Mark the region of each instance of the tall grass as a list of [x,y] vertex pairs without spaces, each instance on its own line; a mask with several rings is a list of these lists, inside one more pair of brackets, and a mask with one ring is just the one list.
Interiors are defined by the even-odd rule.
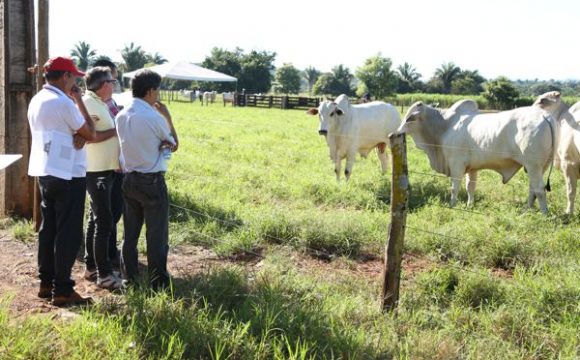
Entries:
[[[580,217],[564,215],[565,195],[561,174],[552,175],[553,192],[548,195],[549,217],[525,208],[528,185],[523,170],[505,186],[495,173],[483,171],[478,179],[475,209],[465,208],[466,194],[462,191],[457,209],[447,209],[450,179],[434,176],[423,153],[410,142],[408,157],[412,190],[407,221],[405,252],[431,265],[404,273],[397,316],[379,313],[380,279],[360,275],[343,265],[382,255],[387,234],[391,176],[382,176],[375,154],[356,162],[350,183],[336,182],[324,140],[317,135],[317,119],[298,111],[267,110],[172,103],[171,108],[181,140],[180,150],[173,156],[167,176],[171,199],[171,244],[202,244],[224,255],[261,253],[263,257],[257,267],[220,266],[189,277],[176,278],[171,292],[157,294],[134,290],[115,302],[102,302],[68,323],[37,318],[15,321],[8,316],[6,303],[0,306],[0,358],[58,358],[61,353],[73,358],[220,359],[385,359],[396,358],[421,359],[577,359],[580,355],[580,274],[578,267],[580,256]],[[341,259],[324,266],[301,266],[304,254],[322,255],[326,260]]]

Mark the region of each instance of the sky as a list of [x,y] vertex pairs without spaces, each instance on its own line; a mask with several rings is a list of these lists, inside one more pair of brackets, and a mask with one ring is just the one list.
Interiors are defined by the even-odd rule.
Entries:
[[49,56],[69,56],[74,45],[80,41],[88,42],[100,55],[107,55],[115,61],[121,61],[121,49],[132,42],[148,52],[157,52],[170,61],[186,61],[201,63],[214,47],[233,50],[238,46],[247,53],[252,50],[276,52],[276,67],[289,62],[299,69],[311,66],[325,72],[340,64],[347,66],[353,74],[368,58],[378,54],[391,59],[395,67],[405,62],[414,66],[426,82],[443,63],[452,62],[465,70],[477,70],[488,79],[505,76],[513,80],[520,79],[560,80],[580,79],[580,60],[574,50],[578,44],[580,0],[433,0],[361,0],[350,1],[304,0],[279,1],[275,0],[97,0],[51,0],[49,4]]

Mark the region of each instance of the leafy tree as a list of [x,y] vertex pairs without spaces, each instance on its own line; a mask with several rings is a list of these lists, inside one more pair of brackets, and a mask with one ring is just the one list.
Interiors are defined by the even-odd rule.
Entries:
[[333,95],[340,95],[342,92],[335,91],[333,87],[335,83],[335,76],[331,73],[325,73],[320,75],[317,80],[313,86],[312,91],[315,94],[320,95],[324,95],[328,94]]
[[276,70],[275,77],[275,82],[277,83],[276,92],[288,94],[295,94],[299,93],[300,89],[301,80],[300,71],[291,64],[284,63],[284,65]]
[[307,81],[308,85],[308,89],[309,93],[312,93],[312,90],[314,85],[318,79],[321,74],[321,72],[315,68],[311,66],[308,66],[304,71],[304,79]]
[[434,79],[439,79],[442,86],[442,90],[443,93],[450,93],[452,86],[452,82],[458,78],[462,70],[452,62],[442,64],[440,68],[437,68],[434,74]]
[[270,53],[266,51],[260,52],[253,50],[248,54],[243,56],[241,60],[241,73],[238,79],[239,87],[244,88],[249,92],[256,92],[265,93],[271,88],[272,78],[272,72],[274,69],[273,63],[276,56],[275,52]]
[[156,52],[154,53],[152,53],[146,54],[147,63],[150,64],[158,65],[163,64],[168,62],[168,60],[163,57],[160,53]]
[[93,60],[96,55],[96,51],[87,43],[83,41],[80,41],[76,44],[75,44],[70,54],[72,58],[76,61],[78,68],[83,71],[86,71],[88,67],[93,61]]
[[121,55],[124,61],[122,68],[123,71],[128,72],[136,70],[144,67],[147,62],[147,56],[144,50],[140,46],[136,46],[132,41],[127,47],[127,45],[121,50]]
[[354,90],[351,84],[354,76],[350,72],[350,70],[342,65],[338,65],[332,69],[332,73],[325,73],[320,75],[313,87],[313,93],[319,95],[329,95],[336,96],[343,94],[350,96],[354,95]]
[[[211,51],[210,55],[205,58],[201,65],[206,68],[210,69],[229,75],[233,76],[239,79],[241,75],[242,66],[241,64],[243,56],[243,50],[237,47],[234,51],[230,51],[215,47]],[[235,85],[232,83],[210,83],[207,87],[214,90],[221,91],[228,91],[233,90]]]
[[392,62],[390,58],[382,57],[380,53],[377,55],[366,59],[364,65],[356,70],[356,76],[365,86],[368,91],[377,98],[383,98],[393,94],[396,92],[398,79],[395,73],[392,69]]
[[416,68],[406,62],[397,67],[397,74],[399,81],[398,80],[397,93],[406,93],[415,92],[421,90],[423,86],[419,79],[420,79],[422,75],[416,71]]
[[463,95],[479,94],[484,91],[483,84],[486,79],[482,76],[481,76],[477,70],[461,70],[459,74],[456,79],[452,81],[451,93],[456,94],[465,94]]
[[536,96],[552,91],[557,91],[561,92],[562,88],[556,84],[549,82],[542,82],[531,86],[531,93]]
[[489,81],[484,84],[485,91],[483,95],[494,108],[502,110],[512,108],[514,105],[519,95],[518,91],[508,78],[504,77],[498,77],[497,79]]
[[333,92],[332,94],[335,95],[345,94],[349,96],[354,95],[354,90],[352,86],[352,82],[354,77],[348,68],[341,64],[332,68],[332,73],[334,77]]

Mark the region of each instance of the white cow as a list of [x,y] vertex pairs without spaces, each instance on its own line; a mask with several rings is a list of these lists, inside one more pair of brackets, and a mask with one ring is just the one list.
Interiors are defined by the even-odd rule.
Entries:
[[390,104],[377,101],[359,105],[351,105],[347,95],[341,95],[333,102],[324,100],[318,108],[311,108],[306,112],[311,115],[318,114],[320,119],[319,134],[325,136],[329,148],[330,158],[335,164],[336,179],[340,181],[341,161],[346,158],[345,181],[349,181],[357,152],[366,157],[372,149],[377,148],[378,157],[381,163],[382,173],[386,173],[388,162],[385,151],[386,146],[389,142],[388,135],[397,130],[401,122],[400,116],[396,109]]
[[558,147],[558,155],[555,163],[562,171],[565,177],[567,197],[567,204],[566,213],[572,215],[574,211],[574,204],[576,193],[577,180],[580,176],[580,102],[578,102],[569,109],[570,116],[561,116],[561,120],[560,139]]
[[528,204],[531,208],[537,196],[542,213],[547,213],[546,195],[543,178],[543,174],[552,161],[555,154],[558,126],[557,120],[563,107],[558,92],[552,92],[541,95],[532,106],[490,114],[479,114],[475,101],[469,100],[461,100],[444,112],[418,102],[412,105],[408,111],[398,132],[410,134],[418,147],[427,153],[432,168],[436,171],[451,177],[452,181],[451,206],[455,206],[462,176],[466,174],[466,186],[468,194],[468,205],[473,206],[478,169],[490,169],[499,172],[505,185],[523,165],[529,175],[529,191]]
[[230,102],[232,105],[233,107],[234,103],[234,93],[232,92],[223,92],[222,96],[224,105],[225,108],[227,102]]
[[214,104],[217,92],[215,91],[207,91],[203,93],[203,102],[205,102],[206,107],[210,102]]

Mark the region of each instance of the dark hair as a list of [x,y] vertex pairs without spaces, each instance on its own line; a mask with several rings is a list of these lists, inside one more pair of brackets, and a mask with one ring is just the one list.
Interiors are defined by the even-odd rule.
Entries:
[[86,73],[85,78],[86,85],[88,90],[92,91],[96,91],[100,89],[105,82],[111,75],[111,69],[107,67],[98,66],[100,67],[93,67]]
[[140,69],[134,76],[131,82],[132,93],[133,97],[140,98],[144,98],[147,94],[150,89],[158,89],[160,85],[161,81],[161,76],[155,72],[151,70],[147,69]]
[[66,71],[55,70],[51,70],[44,73],[44,78],[48,81],[55,81],[61,78],[66,72]]
[[95,61],[93,65],[95,67],[107,67],[111,69],[111,71],[116,70],[117,68],[117,67],[112,61],[105,59],[100,59],[96,61]]

